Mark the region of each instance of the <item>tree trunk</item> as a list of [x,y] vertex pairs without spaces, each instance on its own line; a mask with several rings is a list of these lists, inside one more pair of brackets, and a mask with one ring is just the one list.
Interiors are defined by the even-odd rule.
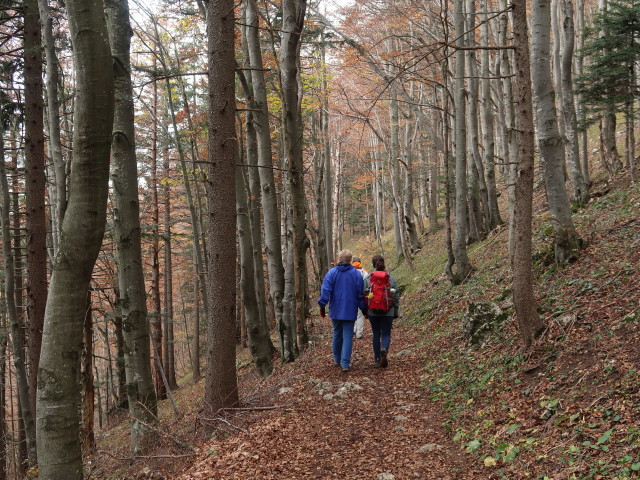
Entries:
[[150,165],[150,180],[152,212],[151,292],[153,311],[150,316],[149,325],[155,361],[154,377],[156,396],[158,400],[167,399],[167,394],[162,372],[163,357],[162,347],[163,343],[161,309],[160,282],[160,270],[159,255],[160,251],[159,240],[159,205],[157,172],[158,144],[158,135],[157,106],[158,102],[157,87],[157,82],[153,82],[152,115],[152,133]]
[[564,143],[559,131],[555,106],[555,98],[549,60],[550,56],[550,0],[532,0],[532,30],[531,53],[533,98],[536,111],[536,129],[540,160],[542,167],[555,236],[555,257],[557,265],[563,265],[575,259],[581,243],[576,233],[572,218],[571,208],[565,186],[564,163]]
[[69,202],[62,227],[61,243],[55,259],[46,308],[37,397],[37,438],[39,469],[39,479],[82,479],[82,457],[79,439],[78,390],[80,352],[87,292],[93,267],[98,254],[105,227],[109,172],[109,158],[113,120],[113,79],[112,60],[101,2],[68,0],[67,5],[77,78],[74,119],[72,167]]
[[230,0],[222,0],[218,2],[209,2],[207,6],[209,93],[209,170],[206,184],[209,211],[210,271],[214,273],[209,278],[208,291],[211,301],[211,310],[207,319],[207,369],[205,385],[204,411],[209,418],[218,414],[221,408],[237,406],[238,400],[235,337],[235,291],[236,277],[235,270],[236,256],[235,231],[236,227],[235,168],[237,144],[235,129],[235,101],[234,76],[235,68],[234,45],[234,3]]
[[306,220],[303,151],[303,131],[301,115],[301,98],[302,92],[299,85],[300,77],[299,67],[301,38],[306,10],[307,0],[282,0],[283,20],[280,55],[280,73],[282,86],[285,154],[289,167],[288,178],[291,189],[293,213],[294,238],[295,292],[295,317],[298,340],[300,347],[306,346],[309,340],[306,328],[305,307],[307,299],[307,283],[306,252],[310,243],[306,233]]
[[[497,199],[495,171],[495,152],[494,117],[492,105],[490,61],[489,50],[485,49],[481,51],[481,84],[482,110],[481,110],[483,130],[484,158],[484,166],[486,178],[487,197],[488,205],[488,224],[490,231],[503,223],[499,210]],[[481,26],[481,42],[484,46],[489,44],[489,19],[485,18]],[[487,0],[481,0],[481,9],[484,12],[488,12],[488,4]]]
[[272,351],[268,331],[260,316],[256,295],[252,237],[247,202],[247,198],[242,168],[237,166],[235,176],[235,184],[237,199],[237,215],[240,256],[242,301],[244,308],[246,328],[249,348],[254,362],[259,373],[263,378],[268,377],[273,372],[273,365],[271,361]]
[[94,407],[95,391],[93,377],[93,332],[91,300],[91,290],[87,295],[86,310],[83,328],[83,346],[81,354],[81,364],[80,383],[82,392],[81,413],[80,439],[82,451],[85,456],[91,454],[96,446],[94,431]]
[[514,93],[518,114],[516,118],[516,137],[518,165],[518,174],[515,187],[516,208],[514,210],[514,231],[515,237],[512,267],[513,273],[513,297],[519,328],[523,341],[523,346],[526,351],[543,329],[544,325],[536,310],[532,281],[532,266],[531,262],[532,244],[532,211],[534,168],[534,136],[533,115],[531,101],[531,76],[529,58],[528,28],[526,14],[526,0],[519,0],[513,3],[513,27],[515,54],[515,78]]
[[112,176],[115,208],[114,217],[115,241],[118,267],[119,305],[122,314],[124,345],[124,358],[129,410],[132,419],[131,432],[131,450],[136,454],[143,451],[151,439],[151,432],[146,425],[152,424],[157,416],[157,407],[150,362],[151,358],[149,333],[147,319],[146,292],[144,278],[141,247],[141,233],[138,191],[138,177],[135,148],[134,111],[131,80],[130,47],[132,32],[129,20],[128,0],[114,0],[106,3],[106,16],[114,64],[115,109],[111,150],[113,163]]
[[[128,409],[128,400],[126,374],[125,357],[125,347],[123,331],[123,319],[121,310],[118,306],[114,311],[114,317],[112,321],[114,326],[114,332],[116,339],[116,357],[115,361],[116,365],[117,387],[117,403],[116,407],[120,409]],[[119,291],[117,288],[115,293],[119,296]],[[97,378],[95,383],[99,383]]]
[[[258,172],[261,186],[264,227],[265,247],[271,300],[274,310],[276,325],[280,328],[283,323],[284,271],[282,253],[280,214],[277,201],[277,195],[273,170],[273,160],[266,88],[258,31],[258,16],[255,0],[248,0],[246,7],[247,23],[247,46],[249,54],[254,101],[256,109],[253,113],[258,145]],[[281,354],[285,346],[281,343]]]
[[[467,217],[467,182],[466,125],[465,90],[464,85],[465,63],[465,50],[458,50],[455,55],[456,60],[455,65],[454,95],[455,109],[455,197],[455,234],[453,246],[456,268],[455,274],[450,279],[453,284],[458,284],[464,281],[471,273],[472,269],[467,253],[466,243],[468,230]],[[464,37],[465,27],[463,7],[463,0],[455,0],[454,9],[454,20],[457,38],[455,43],[459,47],[465,47]]]
[[[334,220],[333,211],[333,180],[331,164],[331,149],[329,127],[329,94],[327,86],[327,76],[325,43],[323,41],[321,51],[321,57],[323,73],[322,78],[323,104],[320,114],[321,118],[322,140],[323,147],[322,154],[324,170],[325,186],[324,194],[325,194],[324,204],[326,239],[326,257],[330,263],[335,259],[335,252],[333,246],[333,224]],[[323,267],[322,271],[326,273],[329,267],[328,264]]]
[[30,411],[35,413],[37,375],[42,339],[42,333],[47,293],[47,264],[45,202],[45,164],[44,145],[42,63],[41,34],[37,4],[36,0],[28,0],[25,4],[24,20],[25,38],[25,66],[25,161],[27,254],[26,258],[28,277],[27,301],[28,333],[28,368]]
[[[170,182],[166,182],[163,187],[164,197],[164,257],[165,261],[164,266],[164,313],[163,317],[164,331],[164,345],[163,368],[168,381],[168,387],[172,390],[177,390],[177,385],[175,367],[174,315],[173,298],[173,274],[171,224],[171,189]],[[163,174],[165,179],[170,178],[170,157],[168,139],[165,148],[163,162]],[[170,88],[167,88],[167,95],[170,95]]]
[[6,418],[6,390],[7,371],[6,367],[7,359],[7,329],[4,319],[6,315],[5,312],[0,312],[3,319],[0,323],[0,329],[2,333],[0,333],[0,436],[3,440],[0,443],[0,480],[6,480],[8,471],[7,464],[7,447],[8,443],[5,439],[9,439]]
[[574,52],[575,36],[573,14],[573,0],[563,0],[563,17],[564,49],[562,53],[561,74],[562,95],[563,107],[565,140],[566,144],[567,160],[573,193],[572,200],[575,205],[580,206],[584,205],[588,202],[589,196],[587,186],[583,176],[580,163],[576,111],[574,103],[572,68]]
[[[29,465],[33,466],[37,464],[36,441],[34,418],[34,413],[31,409],[26,364],[24,356],[24,337],[15,299],[15,264],[10,227],[10,199],[9,188],[5,166],[4,142],[0,142],[0,180],[2,243],[2,251],[4,259],[5,285],[5,299],[8,317],[11,326],[12,350],[18,386],[18,400],[24,424]],[[0,138],[4,138],[4,128],[0,127]]]
[[399,111],[397,99],[397,91],[394,85],[390,85],[390,102],[389,106],[390,118],[389,161],[389,176],[391,188],[391,200],[393,207],[394,244],[395,246],[396,260],[398,264],[404,259],[403,242],[403,222],[400,221],[401,215],[400,204],[399,199],[402,188],[399,184]]
[[55,204],[51,214],[53,219],[52,223],[54,231],[52,235],[55,253],[57,251],[61,229],[67,205],[67,167],[62,152],[58,95],[59,75],[59,66],[53,33],[52,18],[47,0],[37,0],[44,43],[46,62],[47,119],[49,136],[49,152],[54,168],[55,187],[52,191]]

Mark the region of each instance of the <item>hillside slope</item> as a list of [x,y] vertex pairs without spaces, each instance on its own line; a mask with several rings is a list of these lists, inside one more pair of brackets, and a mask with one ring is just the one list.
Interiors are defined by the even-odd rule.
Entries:
[[[483,242],[470,247],[470,258],[477,271],[464,285],[452,287],[442,274],[445,259],[442,232],[428,236],[414,262],[415,271],[404,263],[393,270],[403,287],[402,318],[394,332],[390,369],[371,369],[368,342],[357,341],[353,372],[345,375],[332,367],[327,324],[319,323],[312,328],[314,343],[295,364],[279,366],[271,378],[259,381],[249,366],[240,369],[243,409],[227,412],[218,419],[204,419],[198,414],[202,382],[185,386],[175,394],[182,417],[176,418],[164,403],[157,451],[136,460],[128,459],[125,422],[99,438],[99,450],[91,465],[93,478],[172,478],[261,479],[278,478],[429,479],[456,478],[623,479],[640,477],[640,345],[640,188],[622,184],[594,186],[594,198],[585,210],[575,214],[576,224],[587,245],[577,262],[561,270],[545,263],[550,256],[549,219],[544,215],[543,194],[538,189],[535,224],[536,298],[548,327],[531,352],[522,355],[510,298],[506,228],[500,229]],[[468,347],[463,337],[462,318],[470,302],[494,302],[503,312],[480,346]],[[365,259],[378,250],[360,241],[351,248]],[[211,439],[204,434],[203,423],[214,423],[217,430]]]

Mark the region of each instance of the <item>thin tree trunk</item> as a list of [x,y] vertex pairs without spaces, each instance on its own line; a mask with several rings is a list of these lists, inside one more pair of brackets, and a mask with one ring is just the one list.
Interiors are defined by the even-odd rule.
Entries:
[[133,94],[131,80],[130,47],[132,32],[129,20],[128,0],[112,0],[106,4],[106,18],[114,62],[115,110],[111,151],[113,162],[112,178],[114,195],[114,222],[116,253],[118,262],[119,306],[123,317],[124,359],[129,411],[132,419],[131,432],[131,450],[135,453],[143,452],[150,443],[151,433],[147,426],[153,423],[157,417],[157,408],[150,361],[151,357],[141,245],[141,233],[138,190],[138,178],[135,147]]
[[82,450],[84,455],[88,455],[95,449],[96,445],[94,431],[94,407],[95,391],[93,377],[93,332],[91,300],[91,293],[90,289],[87,295],[86,310],[83,329],[83,346],[81,354],[81,364],[80,383],[82,391],[80,439]]
[[[26,365],[24,354],[24,341],[20,319],[15,299],[15,266],[14,253],[12,247],[10,228],[10,197],[5,164],[4,142],[0,142],[0,163],[1,209],[2,246],[4,261],[5,283],[5,299],[8,317],[11,327],[13,357],[18,386],[18,399],[21,412],[21,417],[24,421],[29,466],[36,465],[37,461],[34,417],[31,407]],[[4,128],[0,127],[0,138],[4,138]]]
[[[323,73],[322,77],[323,107],[320,113],[321,118],[322,142],[323,148],[322,152],[323,160],[325,184],[324,195],[325,193],[324,206],[326,239],[326,258],[331,262],[335,257],[335,253],[333,247],[333,224],[334,220],[333,209],[333,181],[331,163],[331,151],[329,119],[329,94],[327,86],[327,79],[326,54],[324,40],[321,45],[321,58]],[[328,264],[324,266],[322,271],[326,273],[329,266]]]
[[153,310],[149,320],[150,330],[152,341],[154,357],[155,373],[154,377],[157,400],[167,399],[167,394],[161,368],[163,362],[162,347],[163,343],[160,286],[160,268],[159,255],[160,251],[159,240],[159,204],[157,170],[158,146],[158,135],[157,106],[158,102],[157,87],[157,82],[153,82],[152,115],[152,133],[150,165],[150,180],[152,212],[151,291]]
[[7,449],[9,434],[6,421],[6,391],[7,371],[6,367],[7,361],[7,327],[4,319],[7,312],[0,312],[2,319],[0,323],[0,410],[0,443],[0,480],[6,480],[8,471],[7,458]]
[[39,478],[73,480],[83,477],[81,448],[79,440],[78,389],[80,351],[87,292],[91,275],[104,233],[108,190],[110,145],[113,122],[113,70],[102,2],[67,0],[67,7],[77,76],[74,118],[72,169],[70,188],[71,195],[62,227],[61,243],[55,259],[45,313],[45,321],[38,384],[37,407],[37,438]]
[[514,213],[514,228],[515,240],[512,266],[513,274],[513,296],[517,319],[525,350],[531,346],[535,338],[542,330],[544,325],[536,310],[532,281],[532,264],[531,260],[532,246],[532,211],[534,168],[534,136],[533,115],[531,101],[531,76],[529,58],[528,30],[526,14],[526,0],[519,0],[513,3],[513,26],[515,53],[515,81],[514,96],[517,103],[516,130],[519,163],[515,191],[516,207]]
[[256,295],[252,237],[247,202],[247,198],[243,176],[242,167],[236,167],[235,178],[235,184],[237,203],[237,218],[240,253],[242,302],[244,307],[245,321],[249,348],[254,362],[259,373],[263,378],[267,377],[273,372],[273,365],[271,361],[272,352],[268,331],[260,316]]
[[235,168],[237,144],[235,129],[235,112],[234,3],[230,0],[222,0],[218,2],[209,2],[207,6],[209,91],[209,171],[206,185],[209,210],[210,272],[216,272],[209,277],[208,293],[212,302],[207,324],[207,372],[205,382],[204,409],[206,415],[210,417],[217,415],[221,408],[236,406],[238,402],[235,337],[235,295],[228,289],[236,284],[235,264],[236,256],[235,232],[236,228]]
[[49,154],[54,165],[55,188],[53,192],[55,203],[52,213],[54,231],[52,235],[54,247],[54,252],[57,252],[60,234],[67,205],[67,167],[63,157],[61,141],[59,104],[58,97],[59,73],[59,64],[54,40],[51,14],[47,0],[37,0],[43,36],[46,61],[47,121],[49,136]]
[[562,0],[564,13],[563,17],[564,49],[562,53],[561,78],[564,124],[567,159],[573,194],[571,199],[575,205],[581,206],[587,203],[589,198],[587,186],[583,176],[580,163],[576,111],[574,103],[574,99],[572,69],[574,52],[575,37],[573,15],[574,17],[572,0]]
[[[495,171],[495,140],[490,75],[491,77],[489,50],[481,50],[481,77],[482,117],[483,133],[484,155],[484,166],[486,178],[487,197],[488,205],[488,224],[490,231],[503,223],[499,210],[497,199]],[[487,17],[481,25],[481,42],[484,46],[489,44],[489,22]],[[487,0],[481,0],[481,9],[484,12],[488,12],[488,4]]]
[[[168,387],[172,390],[177,390],[177,385],[175,367],[174,315],[173,298],[173,274],[171,224],[171,188],[169,182],[166,182],[163,188],[164,196],[164,256],[165,260],[164,267],[164,296],[165,300],[163,321],[164,325],[164,349],[163,366],[168,382]],[[169,146],[166,142],[163,161],[163,172],[164,178],[169,178],[170,174],[170,161]]]

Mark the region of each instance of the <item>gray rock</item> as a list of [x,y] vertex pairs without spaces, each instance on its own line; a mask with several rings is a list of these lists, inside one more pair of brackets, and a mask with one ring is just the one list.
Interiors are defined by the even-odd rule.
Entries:
[[393,417],[394,422],[395,421],[405,421],[409,420],[409,418],[405,416],[401,415],[397,415]]
[[395,431],[404,432],[407,430],[405,427],[401,426],[396,426],[394,429]]
[[293,388],[289,387],[283,387],[279,389],[278,394],[278,395],[282,395],[289,392],[293,391]]
[[404,349],[393,355],[396,357],[402,357],[407,356],[412,354],[414,352],[410,349]]
[[377,475],[377,480],[394,480],[395,478],[395,476],[393,474],[384,472],[386,473],[381,473]]
[[418,448],[417,453],[422,453],[434,451],[438,450],[442,448],[440,445],[434,444],[425,444]]
[[330,393],[328,393],[323,396],[324,401],[325,400],[331,401],[334,397],[334,395]]
[[494,328],[503,322],[509,315],[502,310],[496,303],[488,302],[469,302],[468,308],[464,316],[462,323],[463,330],[467,345],[477,345],[481,344]]

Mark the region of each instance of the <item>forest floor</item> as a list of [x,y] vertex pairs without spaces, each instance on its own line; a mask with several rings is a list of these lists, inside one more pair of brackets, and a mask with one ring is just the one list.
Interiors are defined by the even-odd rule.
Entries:
[[[322,479],[327,478],[384,480],[399,479],[623,480],[640,478],[640,189],[619,178],[617,182],[594,184],[590,204],[573,216],[586,246],[574,263],[560,270],[553,265],[551,220],[545,213],[543,188],[536,189],[534,228],[534,268],[536,301],[548,329],[529,352],[522,354],[511,299],[506,227],[494,231],[487,239],[468,247],[475,272],[463,285],[451,286],[442,273],[446,255],[442,231],[422,237],[425,245],[410,265],[390,265],[402,289],[401,320],[393,331],[390,365],[386,370],[372,368],[369,340],[355,341],[353,370],[345,374],[332,364],[328,323],[316,323],[311,330],[313,344],[292,364],[278,365],[273,376],[261,381],[242,351],[239,369],[241,408],[214,419],[201,419],[202,382],[186,382],[176,394],[178,416],[162,401],[156,448],[145,457],[129,458],[126,420],[101,432],[97,452],[89,461],[90,478],[129,479]],[[480,346],[467,346],[461,324],[470,302],[489,302],[503,311]],[[350,248],[364,256],[378,251],[363,242]],[[207,422],[214,427],[213,435],[204,434]]]

